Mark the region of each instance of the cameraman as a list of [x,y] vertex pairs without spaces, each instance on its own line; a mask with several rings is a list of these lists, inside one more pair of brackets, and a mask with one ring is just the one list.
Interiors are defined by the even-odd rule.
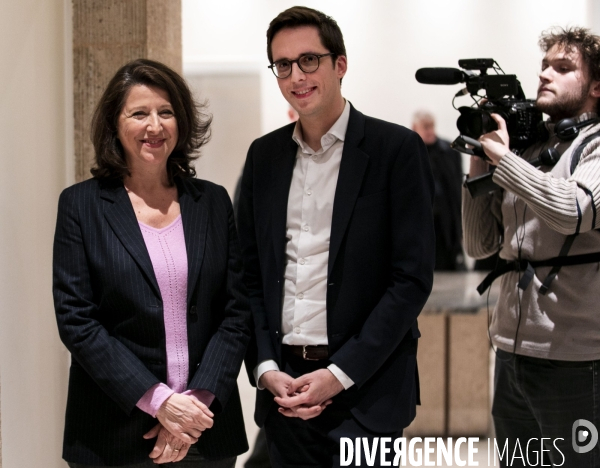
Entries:
[[[492,180],[504,190],[474,199],[463,189],[463,226],[465,251],[477,259],[498,252],[515,267],[501,276],[501,293],[490,324],[490,336],[497,349],[494,401],[492,410],[499,448],[508,440],[509,461],[515,449],[520,463],[517,441],[525,454],[529,439],[538,439],[528,446],[529,450],[537,443],[538,456],[542,456],[539,443],[544,443],[543,464],[580,468],[600,466],[600,444],[587,453],[575,453],[571,431],[576,420],[585,419],[600,428],[600,263],[589,263],[590,255],[600,251],[600,222],[596,212],[600,207],[600,132],[597,138],[586,138],[600,131],[600,125],[594,120],[578,129],[576,124],[596,118],[600,89],[600,38],[582,27],[556,30],[542,34],[539,43],[544,53],[536,106],[551,118],[545,123],[547,138],[528,148],[521,157],[510,152],[505,120],[493,114],[499,129],[481,136],[479,140],[496,170]],[[547,148],[555,148],[561,156],[556,166],[535,168],[526,161],[536,158]],[[556,123],[571,117],[570,128],[579,135],[569,141],[559,138],[555,132]],[[472,156],[469,178],[489,171],[488,162]],[[579,264],[560,266],[564,256],[581,255]],[[580,150],[579,162],[571,173],[571,159]],[[536,265],[538,261],[552,259],[551,266]],[[588,439],[577,444],[583,446],[593,435],[588,430]],[[570,125],[563,121],[558,128]]]

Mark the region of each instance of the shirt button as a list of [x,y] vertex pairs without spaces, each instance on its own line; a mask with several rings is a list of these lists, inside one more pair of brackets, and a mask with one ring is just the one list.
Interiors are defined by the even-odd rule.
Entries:
[[309,231],[309,227],[310,226],[306,225],[303,227],[303,231],[307,232]]
[[303,293],[299,293],[297,296],[298,299],[301,300],[305,297],[304,296]]
[[301,332],[301,331],[300,327],[296,327],[295,326],[294,331],[296,334],[300,334]]
[[318,160],[317,159],[317,156],[315,155],[314,155],[310,158],[314,161]]
[[303,265],[307,262],[306,261],[304,258],[301,258],[299,261],[300,264]]
[[311,196],[312,194],[312,190],[307,190],[306,195]]

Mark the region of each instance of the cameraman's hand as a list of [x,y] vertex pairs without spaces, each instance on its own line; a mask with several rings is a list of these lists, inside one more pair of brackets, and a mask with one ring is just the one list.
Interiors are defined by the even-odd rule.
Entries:
[[509,143],[509,136],[508,134],[505,120],[497,114],[492,113],[491,116],[496,122],[498,126],[497,130],[484,134],[479,138],[479,142],[481,143],[486,154],[491,159],[490,164],[497,166],[504,155],[510,152]]

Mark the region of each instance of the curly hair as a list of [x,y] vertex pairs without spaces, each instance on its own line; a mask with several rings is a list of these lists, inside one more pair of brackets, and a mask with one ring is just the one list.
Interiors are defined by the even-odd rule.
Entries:
[[589,29],[578,27],[572,27],[564,28],[556,27],[542,33],[539,40],[539,45],[543,52],[547,52],[556,45],[569,51],[574,49],[578,50],[587,69],[589,78],[596,81],[600,79],[600,36],[592,34]]
[[116,179],[130,175],[123,148],[117,136],[119,118],[130,90],[137,85],[141,85],[158,88],[166,92],[172,105],[177,123],[178,135],[177,143],[167,162],[167,171],[170,184],[174,184],[174,177],[194,177],[196,173],[191,163],[199,157],[198,149],[209,141],[212,116],[205,113],[206,103],[198,104],[194,99],[191,92],[184,79],[177,73],[162,63],[146,59],[138,59],[128,63],[119,69],[110,81],[95,110],[91,126],[91,137],[95,151],[95,165],[90,171],[95,178]]

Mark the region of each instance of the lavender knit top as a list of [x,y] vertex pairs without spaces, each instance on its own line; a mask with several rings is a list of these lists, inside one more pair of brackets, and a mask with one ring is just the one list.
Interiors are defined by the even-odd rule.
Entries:
[[189,374],[189,359],[186,315],[187,311],[187,286],[188,268],[186,247],[181,214],[170,225],[160,229],[154,228],[139,222],[140,227],[153,267],[163,301],[163,310],[165,329],[167,364],[167,384],[159,383],[150,388],[138,402],[137,407],[155,417],[158,410],[165,400],[175,393],[183,393],[191,395],[197,398],[208,406],[215,396],[205,390],[194,390],[186,391]]

